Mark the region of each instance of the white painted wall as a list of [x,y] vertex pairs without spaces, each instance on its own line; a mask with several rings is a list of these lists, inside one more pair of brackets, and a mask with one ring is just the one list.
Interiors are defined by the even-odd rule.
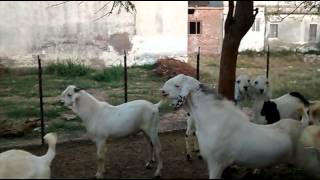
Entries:
[[[278,15],[273,16],[269,14],[269,19],[267,23],[267,35],[269,34],[270,28],[270,23],[278,23],[278,38],[269,38],[269,43],[271,45],[279,50],[294,50],[302,48],[302,51],[307,51],[310,47],[315,49],[316,44],[320,42],[320,35],[319,37],[320,29],[319,31],[320,25],[320,16],[314,15],[291,15],[286,18],[281,22],[279,22],[279,17]],[[309,41],[309,32],[310,24],[317,24],[317,36],[315,41]],[[283,16],[284,18],[285,14],[279,16]]]
[[[260,27],[259,31],[253,31],[253,28],[250,29],[243,38],[240,44],[239,49],[240,53],[242,51],[249,50],[258,51],[262,51],[264,50],[264,46],[265,28],[265,18],[264,11],[265,11],[264,7],[259,7],[259,9],[258,13],[256,17],[256,22],[258,22],[260,23]],[[257,20],[258,19],[260,20]]]
[[41,52],[45,52],[44,63],[47,63],[53,60],[76,59],[83,62],[88,65],[103,67],[112,64],[117,64],[121,59],[120,54],[113,49],[115,44],[111,44],[109,39],[112,35],[127,32],[129,38],[133,36],[135,26],[133,17],[130,13],[113,14],[98,21],[93,21],[104,14],[107,10],[94,14],[105,2],[92,1],[83,3],[78,5],[79,1],[69,2],[55,7],[47,8],[49,6],[58,3],[62,1],[40,1],[33,2],[21,1],[17,2],[1,1],[0,6],[1,19],[0,24],[0,56],[3,62],[16,67],[31,66],[35,66],[36,62],[31,55]]
[[19,1],[15,2],[7,1],[0,1],[0,62],[8,66],[21,67],[38,65],[31,55],[41,52],[45,52],[44,63],[50,62],[54,60],[77,59],[81,62],[96,67],[104,67],[121,63],[123,60],[123,49],[128,49],[128,65],[148,63],[154,62],[158,57],[171,56],[186,59],[187,53],[187,16],[188,2],[184,1],[180,2],[176,1],[167,2],[163,1],[143,2],[135,2],[137,11],[137,15],[127,13],[123,10],[120,14],[115,13],[105,17],[97,21],[93,21],[101,16],[111,8],[112,2],[102,12],[94,13],[99,9],[107,2],[101,1],[86,1],[79,6],[79,1],[68,2],[55,7],[47,8],[49,5],[56,4],[63,1]]
[[154,63],[158,58],[165,57],[173,57],[185,61],[187,60],[188,26],[188,16],[187,12],[188,8],[188,1],[136,1],[137,14],[136,15],[136,35],[133,40],[134,44],[133,51],[135,55],[135,63]]
[[[285,1],[254,1],[254,6],[259,8],[259,12],[256,18],[260,18],[260,31],[258,32],[253,31],[252,28],[249,30],[242,40],[239,49],[239,51],[249,50],[262,51],[264,47],[265,41],[268,37],[270,29],[270,24],[274,23],[278,24],[278,38],[269,38],[268,40],[270,47],[274,50],[292,50],[301,49],[302,51],[306,51],[309,49],[314,49],[312,50],[320,49],[320,16],[314,15],[300,15],[292,14],[280,22],[280,17],[284,17],[288,14],[265,15],[265,7],[279,6],[280,10],[291,5],[298,4],[302,1],[291,1],[293,2]],[[317,37],[316,41],[312,42],[309,41],[309,30],[310,24],[317,24]],[[228,12],[228,2],[224,2],[224,20]]]

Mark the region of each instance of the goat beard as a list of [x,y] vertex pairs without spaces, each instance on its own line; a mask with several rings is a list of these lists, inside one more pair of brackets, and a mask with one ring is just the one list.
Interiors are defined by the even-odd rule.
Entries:
[[174,108],[176,110],[180,109],[183,105],[185,101],[185,97],[179,96],[177,100],[177,102]]

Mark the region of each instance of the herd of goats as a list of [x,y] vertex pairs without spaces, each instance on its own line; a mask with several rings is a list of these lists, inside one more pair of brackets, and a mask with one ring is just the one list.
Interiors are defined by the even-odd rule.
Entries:
[[[62,93],[60,97],[61,102],[81,118],[90,138],[96,144],[98,165],[96,174],[96,178],[102,178],[105,170],[104,164],[107,147],[106,140],[110,138],[124,137],[134,133],[143,132],[147,138],[150,145],[151,151],[146,167],[150,169],[156,163],[155,177],[160,177],[163,166],[161,155],[161,145],[158,134],[159,126],[159,108],[164,101],[168,101],[173,105],[175,110],[182,108],[188,115],[187,121],[186,142],[187,159],[192,160],[191,152],[195,149],[199,157],[203,158],[207,164],[210,179],[220,178],[226,168],[234,165],[252,168],[256,170],[284,163],[290,164],[302,169],[307,173],[316,178],[320,178],[320,126],[319,122],[320,112],[320,101],[307,100],[304,96],[297,92],[290,92],[272,100],[270,84],[267,78],[260,76],[251,81],[248,75],[241,75],[237,77],[235,84],[235,102],[228,100],[222,96],[213,88],[208,87],[192,77],[180,74],[165,82],[160,90],[161,100],[156,104],[143,100],[136,100],[115,106],[103,101],[98,100],[86,91],[70,84]],[[48,145],[48,152],[42,156],[37,156],[22,150],[11,150],[0,153],[0,178],[50,178],[50,165],[55,156],[57,137],[56,133],[48,133],[44,138]],[[243,110],[243,101],[252,101],[253,117],[249,116]]]

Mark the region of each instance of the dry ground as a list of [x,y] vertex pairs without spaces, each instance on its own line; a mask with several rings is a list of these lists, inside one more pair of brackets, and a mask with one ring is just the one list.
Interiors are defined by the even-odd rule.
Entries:
[[[145,169],[145,163],[147,162],[148,152],[145,138],[140,135],[108,141],[108,149],[106,157],[105,178],[110,179],[128,178],[143,179],[153,178],[154,168],[150,170]],[[57,145],[57,154],[52,165],[52,178],[56,179],[67,178],[85,179],[94,178],[96,170],[96,149],[94,144],[89,141],[71,141]],[[164,163],[162,174],[162,178],[167,179],[204,179],[208,178],[206,165],[204,161],[196,158],[196,155],[193,161],[189,162],[186,160],[184,135],[184,131],[177,131],[173,132],[160,134],[160,139],[162,146],[162,155]],[[267,170],[257,175],[247,175],[246,178],[250,178],[287,179],[304,179],[309,178],[302,171],[285,165],[281,165]],[[31,146],[22,148],[40,156],[46,152],[47,147]],[[233,169],[226,173],[225,172],[225,177],[229,177],[237,178],[244,171],[243,167],[239,170]],[[3,148],[0,152],[4,150]]]

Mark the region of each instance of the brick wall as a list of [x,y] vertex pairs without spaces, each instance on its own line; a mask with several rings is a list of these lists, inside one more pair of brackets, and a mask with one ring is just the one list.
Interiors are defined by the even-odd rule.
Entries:
[[[188,55],[192,55],[198,51],[199,45],[201,49],[201,55],[209,56],[220,55],[222,43],[223,18],[223,8],[203,7],[195,8],[194,14],[188,14],[188,21],[201,21],[201,30],[200,34],[188,34]],[[188,25],[189,27],[189,22]]]

